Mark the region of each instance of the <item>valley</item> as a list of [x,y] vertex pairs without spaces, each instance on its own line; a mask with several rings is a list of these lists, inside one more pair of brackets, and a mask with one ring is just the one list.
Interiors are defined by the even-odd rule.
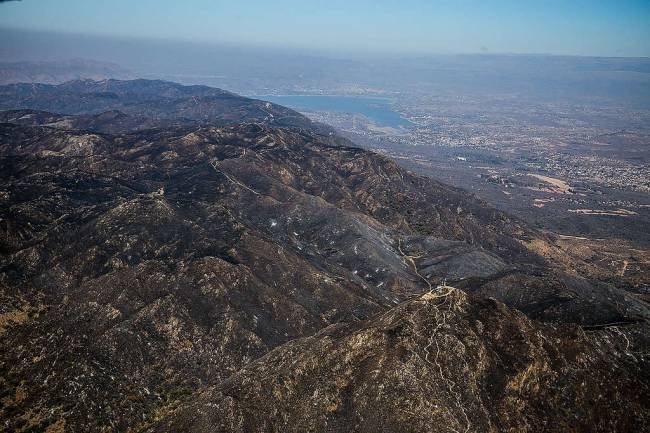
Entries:
[[[644,109],[620,108],[616,110],[596,108],[595,101],[572,105],[540,104],[510,99],[439,97],[428,99],[411,93],[397,97],[392,108],[410,122],[397,127],[378,126],[376,121],[357,111],[298,109],[313,120],[332,125],[353,141],[368,149],[390,157],[406,168],[467,190],[502,210],[515,215],[536,227],[564,239],[559,245],[581,252],[579,245],[568,247],[566,239],[583,238],[591,241],[590,253],[612,264],[627,261],[638,277],[623,283],[626,288],[640,294],[650,290],[648,277],[650,237],[646,228],[650,223],[650,147],[649,112]],[[613,258],[606,246],[612,243],[628,246]],[[637,249],[647,258],[633,258]]]

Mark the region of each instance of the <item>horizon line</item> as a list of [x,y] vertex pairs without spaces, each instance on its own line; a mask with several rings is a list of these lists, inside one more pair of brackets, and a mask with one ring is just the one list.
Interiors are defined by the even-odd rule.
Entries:
[[[402,50],[404,51],[365,49],[359,48],[338,50],[334,48],[321,47],[315,48],[299,45],[261,44],[228,40],[219,41],[213,40],[192,40],[184,38],[175,38],[155,36],[131,35],[99,33],[86,33],[75,31],[68,31],[48,29],[31,29],[9,26],[0,26],[0,31],[18,32],[38,34],[50,34],[64,36],[81,36],[118,41],[135,40],[153,43],[167,43],[201,45],[212,47],[231,48],[246,48],[251,50],[274,51],[283,51],[294,54],[299,54],[312,57],[349,59],[349,56],[358,55],[371,58],[382,57],[432,57],[455,56],[514,56],[583,58],[602,59],[635,59],[650,60],[650,56],[575,54],[544,52],[470,51]],[[67,60],[75,59],[94,60],[86,57],[71,57]]]

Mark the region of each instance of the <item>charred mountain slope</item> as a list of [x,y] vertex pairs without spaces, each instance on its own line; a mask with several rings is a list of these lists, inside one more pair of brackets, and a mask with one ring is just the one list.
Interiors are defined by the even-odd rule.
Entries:
[[[568,274],[529,249],[530,242],[545,242],[536,232],[461,191],[402,170],[390,160],[350,146],[348,142],[323,131],[298,114],[302,128],[279,128],[269,115],[260,120],[255,109],[262,102],[243,99],[238,125],[204,125],[167,112],[171,126],[164,127],[144,109],[134,115],[113,112],[76,115],[29,111],[0,114],[8,123],[0,124],[1,319],[2,422],[10,430],[42,429],[64,423],[69,431],[131,428],[149,425],[183,402],[200,401],[193,393],[219,389],[235,373],[272,349],[341,322],[366,323],[374,316],[399,311],[396,306],[446,280],[484,297],[496,297],[536,319],[585,325],[627,322],[643,328],[648,307],[614,288]],[[614,328],[635,347],[639,343],[630,328]],[[167,84],[172,98],[185,97],[192,91]],[[89,82],[66,85],[85,99]],[[147,84],[138,92],[154,99],[159,83]],[[138,93],[136,83],[120,83],[130,96]],[[633,382],[638,365],[621,364]],[[619,359],[636,348],[613,346]],[[632,385],[620,387],[621,399],[627,398]],[[217,122],[234,116],[228,111]],[[645,357],[633,354],[642,366]]]
[[335,324],[313,336],[288,343],[247,366],[217,386],[204,388],[178,407],[170,407],[162,417],[142,429],[151,432],[302,432],[306,431],[349,432],[618,432],[646,431],[650,426],[648,407],[650,377],[624,340],[615,333],[592,335],[577,329],[537,323],[493,300],[472,299],[457,289],[442,287],[439,292],[429,293],[400,305],[363,324]]
[[[277,126],[310,128],[330,132],[330,128],[315,124],[293,110],[267,102],[247,98],[219,89],[203,86],[185,86],[175,83],[156,80],[119,80],[109,79],[100,81],[86,80],[77,80],[57,85],[35,84],[15,84],[0,86],[0,109],[10,110],[19,109],[30,109],[62,114],[78,114],[89,115],[98,114],[108,111],[115,111],[139,118],[140,126],[132,122],[125,125],[118,123],[102,122],[114,132],[175,124],[206,124],[217,125],[236,124],[243,121],[252,122],[263,122]],[[79,121],[76,126],[81,126]]]

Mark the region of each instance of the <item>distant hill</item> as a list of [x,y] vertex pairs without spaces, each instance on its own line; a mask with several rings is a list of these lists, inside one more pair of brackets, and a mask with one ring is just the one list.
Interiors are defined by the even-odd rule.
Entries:
[[128,115],[147,119],[145,123],[150,126],[156,123],[168,126],[172,123],[181,124],[208,124],[223,125],[244,122],[262,122],[271,125],[310,128],[317,128],[321,131],[334,131],[330,128],[315,124],[304,116],[290,109],[267,102],[245,98],[232,93],[206,86],[185,86],[167,81],[153,80],[134,80],[128,81],[109,79],[100,81],[90,80],[74,80],[59,85],[31,84],[23,83],[0,86],[0,109],[33,109],[62,114],[99,114],[106,111],[119,111]]
[[0,63],[0,84],[23,83],[36,83],[57,84],[72,80],[83,79],[93,79],[97,80],[111,78],[129,78],[130,74],[127,70],[115,64],[84,59],[72,59],[61,61],[45,61],[35,62],[31,61],[15,62],[4,62]]

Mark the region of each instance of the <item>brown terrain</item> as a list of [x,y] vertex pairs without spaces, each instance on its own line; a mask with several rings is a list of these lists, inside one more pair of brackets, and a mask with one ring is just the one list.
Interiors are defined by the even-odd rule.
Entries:
[[390,159],[362,149],[289,109],[210,88],[143,81],[83,81],[56,86],[0,86],[3,108],[0,127],[0,306],[0,423],[6,431],[226,431],[230,432],[295,431],[489,432],[504,431],[642,431],[649,428],[648,300],[625,289],[646,270],[643,255],[622,256],[619,266],[611,263],[625,247],[610,246],[610,257],[586,244],[580,246],[537,230],[465,192],[401,168]]

